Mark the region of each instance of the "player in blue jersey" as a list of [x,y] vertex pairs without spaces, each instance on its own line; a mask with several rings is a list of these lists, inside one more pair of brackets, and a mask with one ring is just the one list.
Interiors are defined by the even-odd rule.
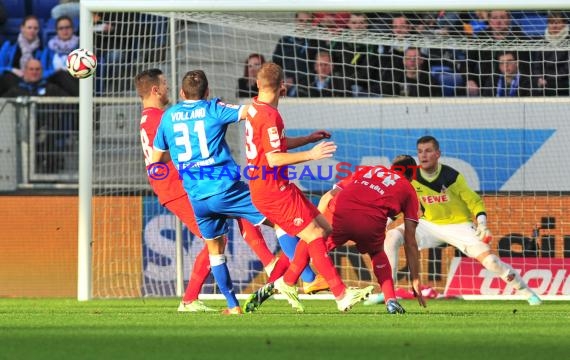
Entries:
[[205,73],[199,69],[184,74],[180,95],[184,101],[173,106],[164,113],[155,137],[153,159],[154,163],[167,161],[170,156],[182,179],[184,187],[190,198],[199,228],[207,244],[212,273],[220,290],[224,295],[228,304],[225,314],[238,314],[242,312],[232,287],[232,283],[226,263],[224,235],[229,231],[226,220],[230,217],[241,217],[257,225],[263,223],[265,219],[252,204],[248,186],[239,179],[239,168],[232,157],[225,139],[228,124],[244,119],[247,110],[245,106],[241,106],[225,104],[217,98],[207,100],[209,93],[208,83]]

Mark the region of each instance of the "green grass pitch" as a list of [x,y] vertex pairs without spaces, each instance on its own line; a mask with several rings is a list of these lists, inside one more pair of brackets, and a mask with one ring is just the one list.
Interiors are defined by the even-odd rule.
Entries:
[[[428,308],[422,310],[415,301],[402,301],[408,313],[404,315],[388,315],[383,306],[365,306],[360,304],[347,313],[338,313],[334,301],[305,301],[307,313],[295,314],[283,300],[268,300],[257,313],[238,316],[222,316],[216,313],[201,314],[177,313],[178,299],[97,300],[88,302],[46,299],[0,299],[0,359],[263,359],[267,360],[280,359],[395,359],[570,359],[570,302],[546,302],[540,307],[531,307],[522,301],[480,301],[434,300],[428,302]],[[222,308],[224,303],[220,301],[205,301],[209,305]]]

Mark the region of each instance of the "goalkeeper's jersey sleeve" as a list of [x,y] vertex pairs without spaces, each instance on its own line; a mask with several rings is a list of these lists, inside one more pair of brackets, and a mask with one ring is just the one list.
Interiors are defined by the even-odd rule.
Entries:
[[422,176],[421,171],[417,171],[417,178],[411,182],[418,196],[423,212],[423,218],[431,222],[438,224],[457,224],[461,223],[472,222],[474,216],[485,213],[485,208],[481,197],[470,188],[462,174],[450,167],[442,164],[439,174],[433,179],[429,180]]

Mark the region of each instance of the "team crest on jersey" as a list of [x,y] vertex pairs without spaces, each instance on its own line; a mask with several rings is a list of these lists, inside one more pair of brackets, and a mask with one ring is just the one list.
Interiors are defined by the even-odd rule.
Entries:
[[277,127],[271,127],[267,130],[268,132],[269,140],[272,147],[275,148],[279,148],[280,146],[280,136]]
[[296,218],[293,220],[293,224],[298,227],[299,225],[300,227],[303,223],[304,222],[302,218]]

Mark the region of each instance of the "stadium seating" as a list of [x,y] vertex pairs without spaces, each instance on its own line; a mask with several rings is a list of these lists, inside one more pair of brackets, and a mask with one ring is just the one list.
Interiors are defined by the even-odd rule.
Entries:
[[[37,16],[42,19],[47,19],[51,18],[51,10],[54,6],[59,4],[59,0],[29,0],[31,3],[31,12]],[[23,2],[25,1],[19,0],[17,0]]]
[[437,84],[441,85],[442,91],[442,96],[457,96],[456,92],[456,88],[460,87],[465,85],[463,76],[461,74],[457,74],[450,68],[446,66],[433,66],[431,69],[431,77],[435,80]]
[[6,40],[12,42],[16,40],[18,35],[20,31],[20,27],[23,20],[23,16],[22,18],[18,17],[9,17],[4,25],[4,40]]
[[22,0],[3,0],[6,10],[7,15],[8,14],[9,18],[24,18],[27,14],[28,12],[26,8],[26,1]]
[[526,36],[533,38],[539,38],[544,36],[545,31],[547,24],[547,18],[545,14],[534,12],[512,12],[513,19],[513,23],[519,26]]

